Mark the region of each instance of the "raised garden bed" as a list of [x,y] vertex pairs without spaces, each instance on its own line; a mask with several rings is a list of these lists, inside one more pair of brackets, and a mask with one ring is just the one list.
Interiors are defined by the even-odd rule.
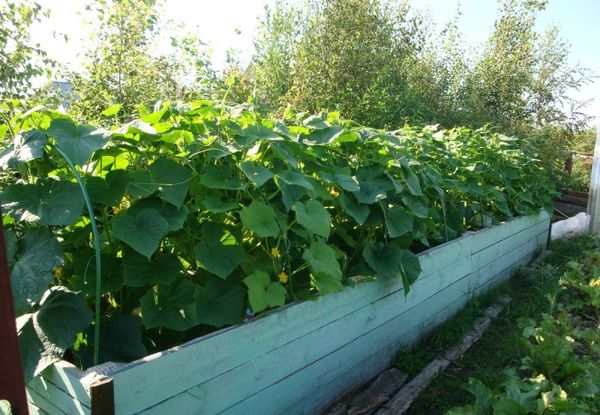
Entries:
[[33,413],[68,414],[107,413],[113,408],[116,414],[214,413],[243,414],[314,413],[325,407],[340,394],[368,380],[390,364],[401,345],[412,343],[459,310],[467,300],[508,278],[520,266],[526,264],[547,241],[550,217],[544,210],[538,215],[521,217],[477,232],[468,232],[459,238],[419,254],[422,272],[405,297],[401,279],[359,283],[355,287],[308,302],[295,303],[272,311],[243,324],[233,326],[128,364],[104,364],[84,372],[67,362],[57,362],[28,384],[28,393]]

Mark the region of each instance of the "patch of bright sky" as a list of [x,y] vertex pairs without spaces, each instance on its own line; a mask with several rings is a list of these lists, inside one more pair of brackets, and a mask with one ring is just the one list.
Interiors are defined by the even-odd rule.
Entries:
[[[185,31],[192,32],[209,46],[216,69],[223,68],[227,49],[236,49],[242,63],[249,62],[253,48],[253,40],[259,20],[264,14],[265,5],[273,5],[274,0],[165,0],[166,4],[163,9],[163,18],[184,24]],[[552,25],[559,25],[561,36],[571,44],[570,63],[589,68],[600,76],[600,54],[597,49],[600,36],[600,0],[550,0],[548,7],[539,16],[537,27],[540,32]],[[84,11],[84,0],[37,0],[43,7],[51,11],[51,19],[33,29],[33,36],[48,52],[50,56],[72,70],[80,70],[83,51],[89,43],[90,27],[84,20],[90,18]],[[438,27],[442,27],[455,16],[460,3],[461,16],[458,21],[459,28],[467,44],[474,48],[480,46],[491,33],[499,4],[496,0],[410,0],[412,7],[425,11]],[[593,100],[584,112],[596,117],[600,116],[600,78],[578,91],[573,91],[573,97],[582,100]],[[69,36],[68,42],[52,33],[63,33]]]

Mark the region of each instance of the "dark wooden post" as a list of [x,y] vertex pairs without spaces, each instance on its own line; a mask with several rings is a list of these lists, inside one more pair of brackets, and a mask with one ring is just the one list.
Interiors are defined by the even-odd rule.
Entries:
[[13,414],[18,415],[28,415],[28,408],[25,389],[24,378],[22,370],[12,296],[12,292],[9,273],[7,253],[2,222],[2,216],[0,212],[0,352],[0,398],[9,401],[11,405]]
[[565,170],[568,175],[570,175],[572,174],[573,162],[573,152],[569,151],[565,160],[564,165]]

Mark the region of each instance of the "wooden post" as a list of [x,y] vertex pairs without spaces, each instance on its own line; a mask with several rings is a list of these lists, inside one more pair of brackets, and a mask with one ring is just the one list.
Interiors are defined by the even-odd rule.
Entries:
[[12,413],[16,415],[28,415],[28,408],[20,356],[17,331],[13,306],[12,291],[10,280],[7,254],[2,223],[2,216],[0,212],[0,352],[0,399],[8,400],[11,406]]
[[589,193],[588,207],[587,212],[590,216],[590,232],[598,234],[600,233],[600,162],[600,129],[598,129],[594,151]]
[[114,394],[114,389],[113,380],[109,378],[105,378],[90,385],[91,403],[91,415],[115,415]]

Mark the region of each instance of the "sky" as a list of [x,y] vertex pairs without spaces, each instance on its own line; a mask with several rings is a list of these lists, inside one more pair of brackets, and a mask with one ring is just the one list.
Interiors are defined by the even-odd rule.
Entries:
[[[182,23],[186,30],[193,33],[211,48],[213,61],[217,70],[223,66],[227,50],[232,48],[238,51],[241,62],[249,62],[252,53],[253,40],[259,19],[263,16],[265,6],[274,4],[274,0],[165,0],[163,18]],[[550,0],[546,9],[540,15],[536,27],[540,32],[552,25],[559,26],[561,35],[571,46],[570,63],[590,69],[600,76],[600,0]],[[32,38],[43,46],[50,56],[71,69],[77,70],[81,68],[82,53],[89,42],[90,25],[85,22],[83,9],[86,2],[81,0],[36,0],[46,9],[50,10],[50,19],[32,29]],[[410,0],[411,7],[424,11],[436,26],[442,27],[455,16],[460,4],[461,15],[457,23],[465,41],[472,47],[479,47],[491,33],[498,8],[498,0]],[[596,99],[586,109],[587,113],[596,117],[596,123],[600,125],[600,77],[581,90],[573,92],[573,97],[582,100]],[[68,34],[69,41],[65,42],[64,38],[55,34]]]

